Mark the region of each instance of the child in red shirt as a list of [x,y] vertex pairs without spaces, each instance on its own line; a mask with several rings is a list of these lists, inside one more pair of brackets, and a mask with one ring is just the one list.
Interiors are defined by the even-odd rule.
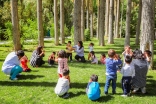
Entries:
[[28,72],[32,70],[29,68],[28,68],[27,62],[29,61],[26,55],[25,55],[20,59],[21,65],[22,67],[24,72]]

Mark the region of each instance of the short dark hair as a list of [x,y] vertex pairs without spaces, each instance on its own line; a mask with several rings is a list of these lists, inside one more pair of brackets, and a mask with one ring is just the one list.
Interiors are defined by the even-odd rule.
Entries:
[[125,58],[125,62],[130,64],[132,61],[132,57],[130,55],[126,55]]
[[106,57],[106,55],[104,53],[100,54],[104,57]]
[[65,50],[60,50],[58,54],[58,57],[62,58],[66,58],[66,54]]
[[20,56],[23,57],[25,54],[23,50],[18,50],[16,54],[18,55],[16,56]]
[[148,50],[145,50],[145,52],[146,52],[148,56],[152,56],[152,52]]
[[63,75],[64,76],[65,76],[69,75],[70,71],[67,69],[63,69],[63,73],[62,71]]
[[94,43],[90,43],[90,45],[94,46]]
[[67,42],[71,44],[71,41],[69,41]]
[[136,59],[144,59],[142,51],[138,49],[135,49],[133,53],[133,58]]
[[97,82],[98,80],[98,76],[94,74],[89,78],[94,82]]
[[111,49],[108,51],[108,56],[112,58],[113,58],[116,53],[115,50]]
[[55,52],[51,52],[55,55],[57,53]]

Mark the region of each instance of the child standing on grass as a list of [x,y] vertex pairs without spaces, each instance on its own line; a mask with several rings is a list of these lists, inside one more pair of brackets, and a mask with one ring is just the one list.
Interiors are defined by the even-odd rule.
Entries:
[[135,72],[134,68],[131,64],[132,61],[132,57],[128,55],[125,57],[125,65],[123,68],[122,66],[121,73],[123,75],[122,80],[122,85],[123,95],[120,96],[126,97],[130,95],[131,85],[132,78],[135,76]]
[[98,76],[93,74],[90,78],[89,82],[87,86],[86,91],[87,95],[90,100],[96,100],[100,98],[100,87],[98,81]]
[[[123,57],[124,58],[126,57],[126,55],[132,56],[133,54],[132,50],[129,45],[128,45],[124,47],[124,52],[122,53]],[[124,60],[126,59],[124,59],[122,59]],[[124,63],[125,63],[125,62],[124,61]]]
[[54,65],[55,59],[55,54],[57,53],[53,52],[52,53],[49,57],[48,60],[48,64],[51,65],[49,66]]
[[149,67],[151,60],[152,52],[148,50],[145,50],[144,55],[146,62],[147,60],[148,66]]
[[20,62],[24,72],[28,72],[32,70],[30,68],[29,69],[27,64],[29,61],[26,55],[24,55],[20,60]]
[[89,52],[91,53],[91,64],[98,64],[98,60],[96,56],[95,57],[95,52],[93,51]]
[[91,56],[91,51],[95,50],[94,49],[93,45],[94,47],[94,43],[90,43],[88,47],[89,49],[88,60],[90,60]]
[[106,57],[104,53],[102,54],[101,55],[100,60],[101,64],[105,64]]
[[70,57],[70,62],[72,62],[72,55],[73,47],[71,45],[71,41],[68,41],[66,48],[67,58],[69,59]]
[[69,86],[69,82],[68,78],[69,74],[69,70],[65,69],[62,71],[62,77],[58,79],[58,80],[57,84],[55,88],[55,92],[59,97],[66,98],[70,95],[67,93],[70,87]]
[[[60,52],[59,50],[58,57],[55,61],[58,62],[58,74],[61,79],[63,75],[63,71],[64,69],[69,70],[68,63],[67,64],[68,60],[66,57],[66,52],[63,50],[61,50]],[[70,78],[68,74],[69,83],[70,82]]]
[[112,93],[115,94],[116,92],[116,86],[117,74],[117,70],[116,66],[122,64],[122,62],[118,57],[118,56],[115,51],[116,50],[110,49],[108,52],[108,57],[110,57],[106,59],[106,81],[105,85],[104,92],[107,96],[108,92],[108,90],[111,80],[112,82]]

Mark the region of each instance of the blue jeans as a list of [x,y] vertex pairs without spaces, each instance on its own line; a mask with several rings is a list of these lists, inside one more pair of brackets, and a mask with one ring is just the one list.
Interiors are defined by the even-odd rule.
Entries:
[[130,76],[124,77],[123,75],[122,80],[122,87],[124,95],[128,95],[126,94],[130,93],[131,87],[131,83],[132,77]]
[[115,94],[116,92],[116,85],[117,75],[106,75],[106,81],[104,89],[104,93],[107,94],[108,94],[108,90],[110,85],[111,80],[112,82],[112,93]]
[[16,66],[12,68],[10,76],[12,80],[13,79],[16,78],[17,75],[23,71],[22,67],[21,67],[18,65],[16,65]]

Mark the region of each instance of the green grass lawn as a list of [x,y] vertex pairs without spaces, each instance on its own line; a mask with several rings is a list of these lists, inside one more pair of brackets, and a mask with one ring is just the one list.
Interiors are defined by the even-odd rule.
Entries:
[[[18,81],[13,81],[9,80],[9,77],[7,76],[2,72],[0,72],[0,104],[96,104],[100,103],[115,104],[155,104],[156,100],[155,98],[156,92],[156,71],[154,70],[150,70],[148,71],[147,80],[147,88],[148,94],[144,95],[140,94],[134,94],[130,97],[124,98],[120,96],[122,93],[121,85],[120,81],[121,79],[121,75],[122,74],[118,73],[117,86],[117,94],[113,95],[111,94],[112,90],[110,86],[109,91],[108,97],[103,94],[106,75],[105,77],[105,66],[100,64],[96,65],[90,64],[90,62],[83,63],[79,63],[74,60],[75,61],[73,62],[69,62],[70,73],[71,81],[71,87],[72,87],[69,91],[70,95],[68,99],[64,99],[57,97],[54,91],[58,78],[57,71],[57,65],[52,66],[48,66],[47,61],[48,56],[49,56],[52,51],[58,51],[62,49],[65,49],[65,45],[56,46],[50,41],[45,41],[45,51],[46,51],[44,59],[47,63],[40,68],[34,68],[30,66],[32,70],[32,71],[27,73],[23,72]],[[99,76],[99,80],[101,92],[101,96],[99,100],[95,101],[90,101],[87,97],[85,93],[85,89],[89,80],[89,77],[93,74],[95,74]],[[106,44],[106,46],[100,47],[102,46],[98,46],[98,40],[96,39],[91,39],[93,40],[91,41],[95,43],[94,50],[99,60],[99,58],[101,53],[105,53],[106,54],[109,49],[115,49],[120,56],[123,50],[124,39],[115,39],[115,44],[111,45]],[[1,45],[0,48],[0,68],[7,54],[12,51],[12,47],[7,47],[7,45]],[[24,45],[25,54],[30,58],[32,52],[36,47],[36,45]],[[85,49],[85,58],[87,59],[89,41],[84,43]],[[131,39],[131,47],[134,49],[139,47],[134,45],[134,39]],[[73,53],[73,59],[74,59],[75,53]],[[156,54],[155,56],[155,61],[156,59]],[[155,43],[156,45],[156,40]]]

